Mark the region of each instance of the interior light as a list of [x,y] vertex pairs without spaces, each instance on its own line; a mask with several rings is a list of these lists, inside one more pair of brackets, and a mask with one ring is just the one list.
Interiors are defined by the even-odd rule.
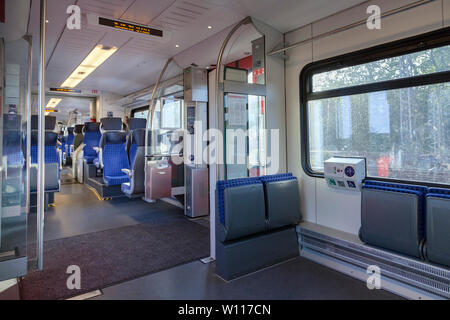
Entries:
[[63,100],[60,98],[51,98],[47,105],[46,104],[46,108],[54,108]]
[[174,46],[177,48],[180,46],[177,44]]
[[212,29],[212,25],[211,27],[209,24],[208,29]]
[[101,45],[97,45],[88,55],[81,63],[72,73],[61,85],[61,87],[66,87],[73,88],[76,86],[104,62],[113,54],[117,51],[118,47],[109,47]]

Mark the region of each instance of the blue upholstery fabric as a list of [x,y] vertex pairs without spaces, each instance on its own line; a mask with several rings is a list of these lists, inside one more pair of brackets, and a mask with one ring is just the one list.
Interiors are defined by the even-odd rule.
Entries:
[[92,148],[100,146],[99,145],[100,139],[101,139],[101,135],[100,131],[87,131],[84,133],[84,137],[83,142],[85,145],[83,148],[84,155],[84,159],[85,159],[87,163],[93,163],[94,160],[98,157],[97,152]]
[[119,185],[126,182],[129,182],[129,178],[127,174],[124,173],[120,170],[125,169],[129,169],[128,157],[126,151],[125,144],[106,144],[103,150],[104,178],[105,183],[110,186],[113,185]]
[[73,145],[74,137],[75,136],[71,133],[69,133],[67,137],[66,148],[65,150],[67,155],[70,156],[71,154],[70,146]]
[[[45,146],[45,163],[59,163],[58,158],[58,154],[55,146]],[[31,148],[31,159],[33,164],[37,164],[38,160],[38,146],[36,145],[32,145]]]
[[429,193],[428,195],[427,193],[427,198],[430,197],[440,198],[445,199],[450,199],[450,194],[438,193]]
[[3,156],[7,156],[7,166],[23,166],[24,162],[24,155],[23,155],[21,134],[20,131],[15,131],[9,132],[5,129],[3,139]]
[[430,188],[428,192],[431,194],[444,195],[450,195],[450,189],[440,188]]

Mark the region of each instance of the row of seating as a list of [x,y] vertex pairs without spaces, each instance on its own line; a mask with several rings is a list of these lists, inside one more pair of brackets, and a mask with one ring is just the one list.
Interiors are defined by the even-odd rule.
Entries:
[[239,276],[299,255],[299,249],[295,227],[301,220],[298,183],[296,178],[291,173],[267,176],[218,181],[216,191],[216,273],[224,279],[229,280]]
[[144,191],[144,152],[146,119],[130,118],[125,132],[123,129],[122,120],[119,118],[110,117],[101,119],[99,123],[86,123],[83,129],[84,139],[84,160],[87,165],[95,165],[98,169],[102,170],[103,181],[106,187],[120,186],[122,191],[126,195],[131,197],[141,195]]
[[450,189],[438,188],[429,188],[424,186],[412,185],[366,180],[363,185],[362,191],[361,224],[359,235],[362,241],[368,244],[394,251],[438,264],[450,266],[450,208]]

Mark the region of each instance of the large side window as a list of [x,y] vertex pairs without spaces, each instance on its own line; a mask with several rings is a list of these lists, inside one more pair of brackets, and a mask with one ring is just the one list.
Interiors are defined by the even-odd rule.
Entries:
[[438,31],[323,61],[310,64],[303,69],[300,78],[302,129],[302,163],[306,172],[313,176],[323,176],[323,161],[333,156],[361,156],[367,158],[368,176],[407,181],[416,181],[450,185],[450,29],[446,28]]

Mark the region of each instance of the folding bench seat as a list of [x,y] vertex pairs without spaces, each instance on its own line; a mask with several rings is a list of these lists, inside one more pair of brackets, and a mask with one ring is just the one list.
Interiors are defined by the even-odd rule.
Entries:
[[[256,270],[272,265],[299,255],[299,249],[296,231],[294,225],[298,222],[299,208],[293,210],[298,213],[293,215],[282,206],[286,205],[291,208],[295,207],[294,203],[298,203],[298,185],[296,179],[290,175],[283,174],[275,176],[238,179],[217,182],[216,195],[216,273],[224,279],[229,280]],[[275,198],[281,196],[281,201],[277,204]],[[283,189],[287,193],[283,195],[279,194]],[[294,182],[297,186],[296,192],[293,187]],[[294,196],[296,200],[291,201],[290,196]],[[271,200],[266,201],[267,195]]]
[[387,183],[369,180],[364,183],[362,191],[360,239],[365,243],[401,253],[418,258],[422,258],[422,248],[424,240],[424,207],[427,188],[422,186]]
[[292,226],[297,225],[301,220],[300,206],[298,182],[296,177],[294,177],[290,172],[285,174],[280,174],[268,176],[263,176],[259,179],[263,182],[264,187],[266,206],[266,212],[268,227],[270,229],[275,229],[291,225]]
[[424,251],[426,258],[431,262],[444,265],[450,268],[450,189],[436,188],[430,188],[426,201],[426,231],[427,239]]

